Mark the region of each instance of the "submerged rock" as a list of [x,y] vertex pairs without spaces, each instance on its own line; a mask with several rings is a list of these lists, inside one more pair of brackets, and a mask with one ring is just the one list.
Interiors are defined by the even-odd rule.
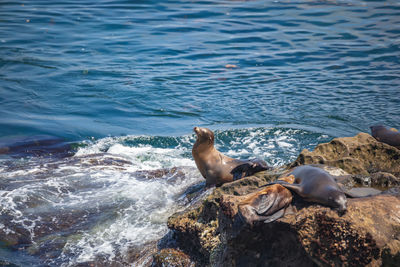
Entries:
[[79,145],[77,144],[67,142],[64,140],[53,136],[43,135],[35,135],[37,136],[14,138],[1,138],[0,143],[0,154],[6,154],[14,158],[19,158],[33,156],[40,156],[65,157],[72,156],[74,152]]
[[[326,144],[319,144],[314,151],[303,150],[295,162],[285,167],[257,174],[216,188],[203,202],[184,212],[175,214],[169,218],[168,225],[176,241],[176,247],[184,252],[198,266],[372,266],[400,266],[400,150],[377,141],[368,134],[361,133],[354,137],[338,138]],[[268,224],[260,222],[251,225],[239,215],[239,203],[249,194],[260,190],[260,186],[278,178],[289,169],[304,164],[321,164],[344,188],[378,195],[371,197],[348,199],[348,211],[343,215],[328,207],[305,202],[295,195],[293,203],[294,212]],[[368,190],[355,189],[363,186]],[[384,191],[381,195],[379,190]]]

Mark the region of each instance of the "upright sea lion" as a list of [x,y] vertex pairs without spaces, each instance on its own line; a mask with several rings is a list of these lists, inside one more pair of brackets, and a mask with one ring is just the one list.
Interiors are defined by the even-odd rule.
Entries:
[[305,165],[297,167],[287,175],[294,175],[295,179],[293,185],[284,181],[276,181],[271,184],[279,184],[296,193],[306,201],[320,203],[337,209],[340,211],[346,211],[347,200],[345,195],[333,178],[329,173],[322,169],[314,166]]
[[400,149],[400,132],[393,128],[389,128],[382,125],[376,125],[370,127],[372,136],[377,140]]
[[197,139],[192,149],[192,154],[199,171],[206,180],[206,185],[212,185],[214,184],[218,186],[224,183],[233,181],[253,174],[257,172],[270,169],[264,161],[258,159],[248,160],[240,160],[231,158],[220,153],[214,146],[214,133],[210,130],[206,128],[194,127],[194,131],[197,135]]

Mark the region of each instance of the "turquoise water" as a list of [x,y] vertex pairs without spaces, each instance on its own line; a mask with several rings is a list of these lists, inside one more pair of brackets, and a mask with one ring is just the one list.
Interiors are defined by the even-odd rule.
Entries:
[[216,145],[219,150],[234,158],[261,158],[273,166],[280,166],[295,159],[300,151],[339,136],[352,136],[360,131],[369,132],[369,125],[380,123],[400,128],[400,1],[392,1],[75,1],[35,1],[1,1],[0,9],[0,263],[21,266],[83,266],[94,263],[100,265],[145,266],[151,257],[148,253],[167,232],[166,221],[171,214],[191,205],[193,200],[186,193],[204,183],[191,157],[191,147],[195,140],[191,129],[195,126],[208,127],[216,131]]

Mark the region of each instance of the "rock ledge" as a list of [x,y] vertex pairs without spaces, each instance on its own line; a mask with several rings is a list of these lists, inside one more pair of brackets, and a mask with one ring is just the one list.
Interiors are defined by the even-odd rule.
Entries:
[[[172,215],[168,221],[168,226],[172,231],[180,252],[172,255],[182,255],[182,262],[190,262],[189,266],[361,266],[400,266],[400,150],[377,141],[368,134],[361,133],[354,137],[338,138],[328,143],[318,145],[314,151],[303,150],[296,161],[281,169],[262,173],[227,184],[215,189],[201,204],[182,213]],[[277,177],[286,170],[304,164],[322,164],[333,167],[334,171],[340,174],[341,180],[346,182],[348,186],[375,186],[385,192],[376,196],[348,200],[348,210],[342,217],[334,210],[323,206],[307,203],[295,196],[293,203],[295,212],[268,224],[260,223],[253,225],[247,225],[238,213],[238,205],[242,196],[257,191],[258,187]],[[159,266],[174,266],[165,261]]]

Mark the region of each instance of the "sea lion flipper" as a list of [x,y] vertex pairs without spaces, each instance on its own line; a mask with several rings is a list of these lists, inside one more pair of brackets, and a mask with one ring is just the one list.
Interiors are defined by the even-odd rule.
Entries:
[[242,178],[248,176],[252,175],[255,173],[266,170],[270,169],[270,168],[266,163],[265,161],[258,159],[254,159],[246,161],[232,169],[231,174],[233,175],[233,179],[234,181]]
[[245,162],[245,163],[239,165],[232,169],[231,173],[233,176],[233,180],[235,181],[244,177],[245,177],[248,172],[248,171],[251,167],[249,162]]
[[257,188],[261,188],[277,184],[282,184],[280,183],[285,181],[278,180],[276,181],[274,181],[260,186]]
[[350,190],[345,190],[343,191],[346,196],[346,197],[351,198],[358,198],[360,197],[350,192],[348,191]]
[[278,184],[282,185],[289,184],[291,184],[283,180],[277,180],[272,182],[271,182],[267,184],[259,186],[259,188],[268,186]]
[[243,166],[241,165],[239,166],[238,166],[231,171],[231,173],[233,176],[233,181],[239,180],[240,179],[244,177],[243,172],[239,167]]
[[266,215],[270,209],[275,205],[274,200],[269,197],[265,198],[266,197],[258,198],[263,201],[261,206],[254,205],[255,203],[243,205],[239,206],[239,214],[249,225],[253,225],[256,222],[262,221],[266,223],[268,223],[276,220],[284,216],[285,214],[285,208],[284,208],[273,213],[274,214]]
[[349,190],[343,190],[343,191],[347,197],[352,198],[360,198],[372,196],[377,195],[382,193],[382,191],[373,188],[367,187],[361,187],[357,188],[352,188]]
[[253,202],[253,206],[258,215],[261,215],[267,213],[275,203],[276,195],[274,194],[269,193],[267,194],[263,194],[258,197],[257,197],[256,201]]
[[260,215],[255,212],[254,208],[249,205],[244,205],[239,208],[239,216],[246,222],[250,225],[253,225],[254,223],[262,221],[262,222],[267,223],[273,222],[282,217],[286,214],[286,209],[284,208],[281,209],[272,214],[267,216],[263,215]]
[[248,176],[253,175],[253,174],[258,172],[272,169],[272,167],[268,166],[268,164],[263,160],[255,158],[256,159],[253,159],[249,160],[249,168],[247,172],[246,171],[246,176]]
[[274,184],[279,184],[292,191],[298,194],[301,194],[302,188],[299,184],[292,184],[285,181],[279,180],[277,181],[275,181]]
[[269,223],[279,219],[287,215],[294,214],[296,213],[296,208],[290,204],[285,207],[279,210],[273,214],[267,217],[264,221],[264,223]]
[[265,216],[266,220],[265,218],[264,223],[269,223],[274,221],[284,216],[285,214],[285,209],[281,209],[279,210],[273,214],[269,216]]

